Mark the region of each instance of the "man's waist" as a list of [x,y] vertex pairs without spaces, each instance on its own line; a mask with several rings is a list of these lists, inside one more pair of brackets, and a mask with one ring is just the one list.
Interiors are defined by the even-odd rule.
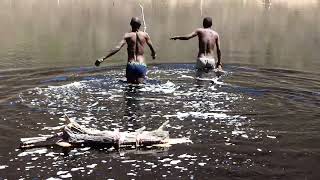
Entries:
[[137,61],[128,61],[127,65],[138,65],[147,66],[146,63]]
[[198,57],[197,60],[215,60],[215,58],[211,56],[207,57],[205,56],[201,56],[203,57]]

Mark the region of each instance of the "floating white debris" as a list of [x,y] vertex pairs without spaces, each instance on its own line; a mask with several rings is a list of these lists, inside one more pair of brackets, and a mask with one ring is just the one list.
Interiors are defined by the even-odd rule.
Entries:
[[263,149],[257,148],[257,149],[260,153],[262,150]]

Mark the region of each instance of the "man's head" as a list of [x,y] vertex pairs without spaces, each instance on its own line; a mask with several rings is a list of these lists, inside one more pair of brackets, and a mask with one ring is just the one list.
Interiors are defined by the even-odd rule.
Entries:
[[131,21],[130,22],[131,27],[134,29],[139,29],[141,25],[141,22],[139,18],[137,17],[132,17]]
[[203,27],[206,28],[210,28],[212,25],[212,18],[210,17],[205,17],[203,20]]

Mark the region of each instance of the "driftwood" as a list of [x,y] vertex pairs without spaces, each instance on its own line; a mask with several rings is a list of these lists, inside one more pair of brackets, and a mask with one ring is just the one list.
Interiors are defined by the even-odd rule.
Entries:
[[66,115],[65,119],[70,123],[62,127],[64,132],[60,132],[54,135],[47,135],[39,137],[25,138],[21,138],[20,148],[32,148],[39,147],[56,145],[66,147],[76,146],[80,144],[83,145],[98,145],[114,147],[117,149],[124,147],[136,147],[150,146],[167,147],[172,144],[185,143],[191,142],[188,138],[184,138],[174,139],[169,138],[169,132],[163,130],[168,121],[162,124],[158,129],[151,131],[145,131],[145,127],[138,129],[134,132],[119,132],[118,130],[112,131],[102,131],[94,129],[88,128],[83,127],[73,120],[69,119]]
[[146,25],[144,13],[144,9],[142,5],[140,4],[139,4],[141,11],[142,21],[143,19],[144,30],[142,31],[146,32],[147,26]]

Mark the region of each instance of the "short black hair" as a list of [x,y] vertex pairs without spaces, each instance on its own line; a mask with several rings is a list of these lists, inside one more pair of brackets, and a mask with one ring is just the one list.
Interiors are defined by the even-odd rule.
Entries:
[[130,25],[134,28],[135,28],[139,29],[141,25],[141,20],[137,17],[132,17],[131,22],[130,20]]
[[212,18],[210,17],[205,17],[203,20],[203,26],[204,28],[208,28],[212,26]]

